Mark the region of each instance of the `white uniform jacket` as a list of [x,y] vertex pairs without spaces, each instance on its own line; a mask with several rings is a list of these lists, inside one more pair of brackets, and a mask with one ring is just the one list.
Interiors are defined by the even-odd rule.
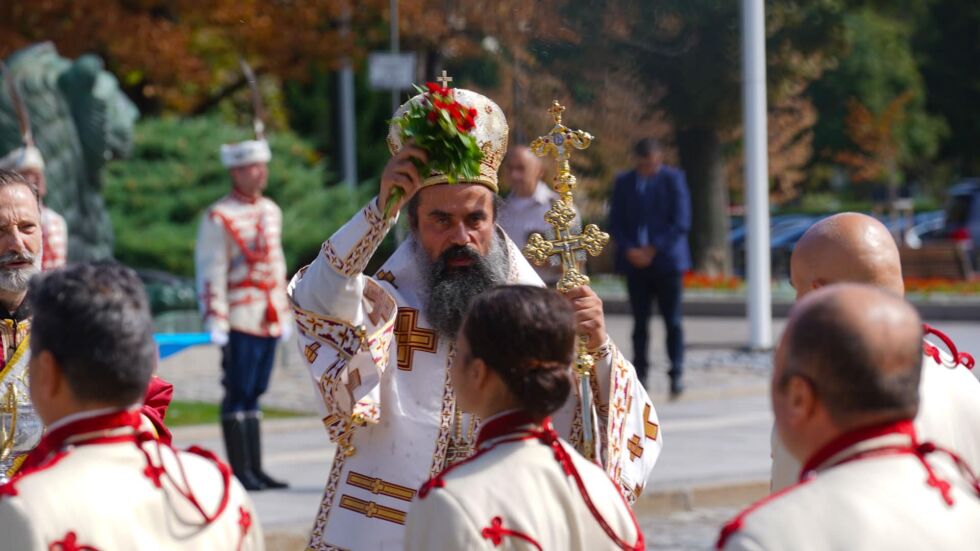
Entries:
[[977,549],[980,541],[980,490],[974,477],[948,454],[930,444],[917,441],[912,421],[902,421],[881,426],[864,428],[837,438],[813,456],[807,463],[802,481],[749,507],[724,527],[716,547],[729,551],[905,551]]
[[226,333],[230,330],[265,337],[280,337],[283,325],[291,322],[291,315],[285,291],[287,276],[281,241],[282,217],[280,208],[270,199],[263,197],[253,201],[234,192],[213,204],[205,213],[200,224],[195,251],[196,278],[200,306],[206,331],[218,331]]
[[265,549],[261,529],[250,499],[227,467],[204,450],[177,451],[139,430],[140,416],[136,409],[93,412],[55,423],[15,477],[0,489],[0,551],[46,551],[179,550],[226,551]]
[[644,549],[643,536],[629,507],[615,485],[601,468],[578,454],[550,428],[550,420],[536,426],[521,410],[493,416],[482,425],[475,454],[433,478],[421,489],[409,512],[405,549],[409,551],[492,550],[496,549],[586,551],[621,549],[634,550]]
[[42,251],[42,270],[49,270],[63,267],[67,261],[68,234],[66,221],[60,214],[42,205],[41,218],[41,223],[43,247]]
[[[974,473],[980,473],[980,382],[967,366],[972,366],[973,360],[969,355],[960,354],[950,340],[947,342],[954,355],[944,353],[928,342],[924,343],[924,355],[919,389],[920,397],[920,409],[915,421],[916,429],[921,438],[954,451],[969,464]],[[789,453],[782,444],[774,429],[772,439],[772,474],[771,491],[775,493],[795,483],[799,477],[801,466]],[[943,340],[949,339],[927,326],[928,332],[940,335]]]

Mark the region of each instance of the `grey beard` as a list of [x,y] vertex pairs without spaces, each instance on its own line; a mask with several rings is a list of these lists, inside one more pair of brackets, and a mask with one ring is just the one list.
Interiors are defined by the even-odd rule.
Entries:
[[[18,293],[26,290],[32,277],[41,272],[41,255],[10,253],[0,255],[0,290],[13,293]],[[17,269],[6,269],[1,266],[14,261],[27,261],[31,263],[29,267]]]
[[439,335],[451,339],[455,338],[472,299],[481,293],[499,285],[506,283],[510,260],[507,253],[506,242],[499,233],[495,233],[487,256],[482,256],[471,247],[465,247],[466,254],[474,260],[473,264],[464,268],[447,268],[448,257],[459,252],[458,248],[449,249],[435,261],[430,260],[424,249],[416,241],[414,248],[425,282],[423,302],[427,320]]

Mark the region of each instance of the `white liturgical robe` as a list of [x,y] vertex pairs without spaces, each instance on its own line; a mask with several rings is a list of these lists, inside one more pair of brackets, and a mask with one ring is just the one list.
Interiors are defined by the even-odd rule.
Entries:
[[903,421],[882,426],[864,428],[837,438],[813,456],[804,468],[808,472],[804,481],[751,506],[726,525],[718,541],[718,548],[727,551],[905,551],[977,549],[980,544],[980,492],[975,478],[964,470],[946,453],[916,439],[912,421]]
[[[919,412],[915,419],[916,429],[921,438],[956,452],[971,468],[975,473],[980,473],[980,380],[964,365],[926,341],[919,388],[920,400]],[[800,477],[801,464],[784,448],[774,429],[772,440],[772,474],[771,491],[775,493],[797,482]]]
[[[418,265],[415,240],[408,238],[372,278],[361,273],[394,221],[385,221],[374,200],[326,241],[314,262],[295,276],[289,288],[299,333],[298,344],[322,399],[325,428],[338,449],[311,536],[310,549],[402,549],[407,512],[418,488],[429,478],[472,453],[479,422],[456,410],[448,376],[455,344],[432,329],[425,316],[424,279]],[[631,501],[640,493],[663,445],[655,408],[632,368],[610,341],[597,352],[593,383],[595,432],[598,436],[598,459]],[[574,445],[581,443],[583,431],[577,393],[552,417],[559,434]],[[499,227],[496,235],[506,243],[509,283],[541,285],[541,280]]]
[[39,446],[31,454],[21,471],[6,485],[0,487],[0,551],[137,550],[244,551],[265,549],[262,532],[254,509],[244,489],[230,474],[230,469],[202,450],[177,451],[139,429],[142,421],[138,410],[85,413],[52,425]]
[[489,418],[481,428],[474,456],[451,467],[425,484],[409,511],[405,551],[438,551],[512,549],[579,551],[597,551],[609,549],[643,550],[643,536],[627,503],[604,471],[573,450],[550,429],[548,422],[536,426],[522,411],[512,411]]

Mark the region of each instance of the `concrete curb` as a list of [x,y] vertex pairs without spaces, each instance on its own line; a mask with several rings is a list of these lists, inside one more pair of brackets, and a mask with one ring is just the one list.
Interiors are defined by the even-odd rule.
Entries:
[[[971,300],[958,302],[942,302],[914,299],[910,299],[924,319],[940,321],[980,321],[980,303]],[[746,304],[744,298],[722,298],[690,297],[683,300],[683,311],[685,316],[694,317],[746,317]],[[628,301],[621,297],[603,298],[604,309],[607,314],[620,314],[629,315],[631,311]],[[794,302],[783,300],[775,300],[772,305],[772,316],[779,318],[786,318]]]
[[655,491],[643,494],[634,505],[634,511],[637,516],[653,514],[664,515],[679,511],[689,511],[698,508],[721,507],[741,507],[746,506],[768,495],[770,490],[770,480],[755,480],[753,481],[736,481],[705,485],[695,485],[673,489]]

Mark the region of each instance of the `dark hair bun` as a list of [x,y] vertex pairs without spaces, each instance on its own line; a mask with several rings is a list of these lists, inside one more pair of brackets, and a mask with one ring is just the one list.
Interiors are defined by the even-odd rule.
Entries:
[[533,418],[544,418],[561,407],[566,401],[571,391],[572,385],[571,371],[568,363],[554,362],[542,362],[538,367],[522,372],[520,388],[510,388],[517,396],[523,407]]

